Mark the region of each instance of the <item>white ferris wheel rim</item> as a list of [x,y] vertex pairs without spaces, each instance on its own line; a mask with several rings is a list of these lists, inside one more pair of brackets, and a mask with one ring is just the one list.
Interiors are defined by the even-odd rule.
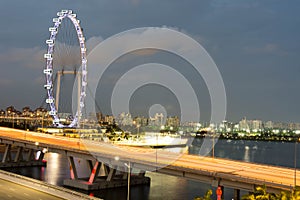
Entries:
[[71,123],[67,127],[74,127],[79,125],[79,123],[84,105],[84,100],[86,95],[87,77],[87,61],[86,54],[85,39],[83,35],[82,29],[80,25],[80,21],[76,18],[76,14],[73,13],[72,10],[63,10],[57,13],[58,17],[53,19],[54,26],[49,28],[50,38],[45,42],[48,46],[47,50],[47,54],[44,54],[44,58],[46,59],[46,68],[44,69],[44,73],[46,77],[46,85],[44,85],[47,91],[48,100],[47,98],[45,103],[49,103],[50,109],[49,114],[52,115],[54,124],[59,127],[66,127],[66,126],[61,123],[58,116],[58,112],[55,105],[55,99],[53,93],[54,93],[53,88],[53,51],[54,49],[56,36],[58,32],[58,29],[61,23],[65,18],[69,18],[72,22],[76,30],[77,36],[79,41],[81,58],[81,80],[80,97],[78,102],[79,106],[73,119]]

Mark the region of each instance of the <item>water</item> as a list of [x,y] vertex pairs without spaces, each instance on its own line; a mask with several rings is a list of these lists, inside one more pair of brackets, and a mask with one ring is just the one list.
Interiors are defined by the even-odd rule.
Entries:
[[[285,142],[261,141],[239,140],[218,140],[215,146],[215,156],[217,157],[243,161],[273,165],[294,168],[294,159],[295,143]],[[198,154],[202,143],[202,139],[194,139],[193,143],[189,149],[190,154]],[[300,160],[300,146],[298,143],[297,153],[299,162]],[[211,152],[209,155],[211,156]]]
[[[287,167],[294,168],[294,155],[295,143],[256,141],[220,140],[216,144],[214,151],[216,157],[238,160],[249,162],[261,163]],[[151,186],[131,186],[131,200],[158,200],[162,199],[179,200],[191,200],[197,196],[203,196],[208,189],[214,190],[213,199],[215,199],[215,192],[216,188],[212,187],[210,184],[202,183],[177,177],[154,173],[145,174],[151,178]],[[68,161],[65,156],[53,153],[47,153],[45,157],[47,161],[47,167],[20,168],[10,169],[10,171],[47,182],[53,184],[62,186],[64,179],[70,178]],[[87,194],[96,196],[108,200],[122,200],[127,198],[127,187],[119,188],[96,191],[88,193]],[[189,148],[189,154],[199,154],[202,141],[201,139],[196,138]],[[81,166],[87,164],[80,160],[76,160],[76,164],[79,168],[79,176],[84,176],[85,172]],[[225,199],[231,199],[233,196],[233,190],[229,188],[224,189]],[[297,160],[300,161],[300,146],[298,143],[297,154]],[[211,153],[207,156],[211,156]]]

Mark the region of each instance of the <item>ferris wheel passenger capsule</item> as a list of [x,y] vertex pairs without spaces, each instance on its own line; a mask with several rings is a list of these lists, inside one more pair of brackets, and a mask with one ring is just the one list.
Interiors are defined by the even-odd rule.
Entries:
[[52,54],[46,53],[48,54],[44,54],[44,58],[48,59],[52,59]]
[[53,22],[55,23],[59,23],[60,21],[60,19],[58,18],[53,18]]
[[50,104],[53,103],[54,103],[54,99],[52,98],[48,98],[47,100],[46,98],[46,103]]
[[68,10],[61,10],[62,15],[63,14],[67,14],[68,12]]
[[57,28],[53,27],[50,27],[49,30],[51,32],[57,32]]
[[72,10],[68,10],[68,14],[72,14],[74,12]]
[[43,73],[47,75],[51,75],[52,73],[52,69],[44,69]]
[[74,18],[76,18],[77,15],[76,14],[72,14],[70,15]]
[[57,12],[57,16],[60,17],[64,16],[63,15],[63,13],[59,12]]
[[51,110],[50,112],[49,110],[49,115],[55,116],[56,115],[56,111]]
[[[51,84],[47,84],[43,86],[45,87],[44,88],[48,90],[51,89],[52,85]],[[47,103],[48,98],[46,101]]]
[[[83,43],[85,40],[85,39],[86,38],[82,37],[78,39],[80,40],[79,41]],[[82,43],[82,45],[83,45],[83,44]]]
[[50,40],[46,40],[46,44],[51,45],[52,44],[53,45],[54,44],[54,40],[48,39]]
[[61,12],[57,12],[57,16],[62,17],[64,14]]

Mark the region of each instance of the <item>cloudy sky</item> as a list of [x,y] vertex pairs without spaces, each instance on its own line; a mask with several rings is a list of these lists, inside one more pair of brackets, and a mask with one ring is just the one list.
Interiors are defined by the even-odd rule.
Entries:
[[[299,90],[300,86],[300,2],[296,1],[224,0],[217,1],[213,0],[189,0],[185,1],[179,0],[73,0],[66,1],[58,0],[39,1],[35,0],[27,1],[15,0],[1,1],[0,6],[0,95],[0,109],[14,104],[19,109],[25,106],[37,107],[41,105],[45,95],[45,91],[43,87],[44,79],[42,71],[45,66],[43,55],[46,51],[45,41],[49,36],[48,28],[52,25],[52,19],[60,9],[72,9],[77,15],[79,19],[89,46],[120,32],[139,27],[170,27],[186,34],[198,41],[206,50],[214,60],[222,76],[226,90],[227,100],[227,120],[237,121],[245,116],[250,119],[300,122]],[[159,55],[165,59],[169,55]],[[111,75],[116,67],[112,67]],[[149,88],[143,88],[148,93]],[[141,96],[138,92],[134,96]],[[119,61],[115,66],[121,65]],[[148,60],[147,55],[143,60]],[[159,93],[164,93],[159,89]]]

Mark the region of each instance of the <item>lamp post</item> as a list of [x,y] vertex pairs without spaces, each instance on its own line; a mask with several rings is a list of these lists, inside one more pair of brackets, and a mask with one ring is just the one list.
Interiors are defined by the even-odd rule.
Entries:
[[127,165],[127,163],[124,163],[124,164],[128,169],[128,184],[127,191],[128,189],[127,194],[127,200],[130,200],[130,183],[131,169],[130,160]]
[[296,189],[297,179],[297,145],[299,138],[297,138],[295,139],[294,152],[294,186]]
[[27,126],[27,117],[25,117],[25,125],[24,126],[25,130],[24,135],[24,139],[26,140]]
[[12,116],[12,120],[13,118],[12,123],[12,128],[14,128],[14,115],[15,113],[13,111]]
[[212,156],[214,159],[214,144],[215,146],[214,141],[214,134],[213,132],[213,137],[212,150]]
[[134,125],[137,131],[137,138],[139,138],[139,129],[141,125],[141,123],[140,125],[138,121],[133,121],[133,125]]
[[26,132],[27,130],[27,116],[25,116],[25,123],[24,126]]
[[137,135],[139,138],[139,132],[140,124],[135,125],[137,126]]
[[212,135],[212,158],[216,157],[215,156],[215,148],[214,150],[215,142],[215,134],[213,130]]
[[42,114],[42,130],[44,133],[44,111]]

